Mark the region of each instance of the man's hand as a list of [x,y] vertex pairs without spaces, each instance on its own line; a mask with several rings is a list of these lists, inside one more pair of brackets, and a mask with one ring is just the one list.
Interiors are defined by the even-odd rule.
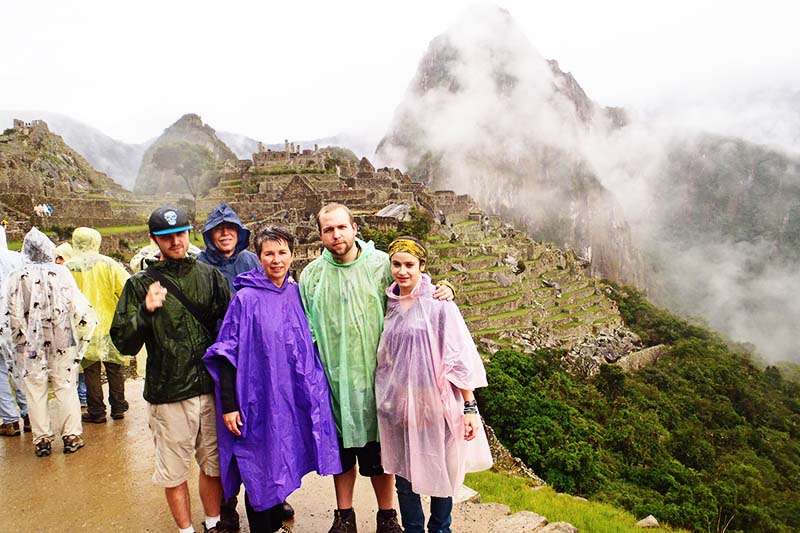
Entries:
[[435,288],[433,295],[434,298],[438,300],[448,301],[452,301],[454,298],[454,293],[453,289],[449,286],[444,284],[437,284]]
[[167,289],[161,286],[160,282],[156,281],[148,287],[148,290],[145,300],[145,308],[149,313],[153,313],[157,309],[162,307],[167,295]]
[[476,412],[463,415],[465,416],[465,426],[464,439],[467,441],[473,440],[476,435],[478,420]]
[[237,436],[241,436],[241,431],[240,433],[239,427],[243,425],[240,415],[239,411],[232,412],[223,414],[223,420],[225,425],[230,432]]

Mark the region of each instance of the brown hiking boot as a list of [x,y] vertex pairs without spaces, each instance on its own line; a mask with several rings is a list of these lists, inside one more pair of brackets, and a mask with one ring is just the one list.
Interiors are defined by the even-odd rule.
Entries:
[[86,444],[81,435],[67,435],[62,438],[64,445],[64,453],[73,453],[77,451]]
[[18,420],[14,422],[0,424],[0,436],[19,436],[21,433]]
[[347,519],[343,519],[339,511],[340,510],[334,510],[334,519],[332,527],[329,529],[328,533],[357,533],[356,518],[354,512],[350,513]]
[[[385,511],[379,511],[377,514],[377,526],[376,533],[403,533],[403,529],[398,522],[396,510],[392,509],[390,513]],[[389,514],[382,517],[382,513]]]

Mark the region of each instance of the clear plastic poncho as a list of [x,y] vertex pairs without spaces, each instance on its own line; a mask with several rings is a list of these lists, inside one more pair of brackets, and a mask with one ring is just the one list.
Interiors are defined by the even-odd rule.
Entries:
[[[7,322],[7,281],[10,273],[22,266],[22,257],[20,253],[8,250],[5,228],[0,225],[0,319]],[[11,335],[9,326],[0,327],[0,364],[4,364],[12,366],[13,360],[13,352],[11,342]]]
[[374,382],[377,350],[382,330],[385,306],[385,287],[392,281],[387,253],[375,249],[374,244],[357,240],[362,252],[353,263],[337,264],[327,250],[303,270],[299,284],[302,299],[331,389],[334,418],[345,448],[358,447],[379,439],[375,403]]
[[66,268],[53,262],[55,246],[49,238],[34,227],[25,236],[22,250],[23,266],[10,274],[7,282],[8,314],[0,327],[10,327],[15,355],[14,374],[15,378],[47,374],[48,364],[70,357],[73,362],[71,368],[77,368],[97,324],[96,314]]
[[470,333],[455,303],[435,300],[432,296],[433,287],[428,276],[423,274],[418,285],[409,295],[401,297],[394,293],[395,283],[386,290],[388,301],[383,334],[378,352],[378,365],[375,378],[376,395],[381,442],[382,465],[386,473],[397,474],[411,482],[414,493],[439,497],[452,497],[463,482],[466,472],[485,470],[493,464],[487,438],[480,419],[475,438],[469,442],[464,439],[464,420],[462,391],[487,386],[485,370]]
[[74,230],[72,237],[73,257],[63,264],[72,274],[78,287],[92,306],[97,316],[98,325],[84,356],[83,367],[88,366],[98,361],[106,361],[111,363],[128,365],[130,358],[121,354],[112,343],[109,334],[117,303],[129,275],[123,267],[110,257],[100,254],[101,235],[98,231],[87,227],[79,227]]

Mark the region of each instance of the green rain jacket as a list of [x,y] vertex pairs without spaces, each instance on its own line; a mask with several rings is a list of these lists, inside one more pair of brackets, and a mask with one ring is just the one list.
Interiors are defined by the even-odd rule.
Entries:
[[[144,305],[147,288],[155,281],[144,269],[127,280],[118,303],[110,332],[113,343],[122,354],[136,355],[144,342],[148,355],[146,365],[144,399],[153,404],[176,402],[214,391],[214,384],[202,361],[205,351],[215,340],[216,331],[207,331],[175,296],[168,293],[164,306],[149,314]],[[214,267],[198,262],[193,258],[151,262],[150,266],[158,270],[178,287],[184,295],[205,313],[204,323],[217,324],[224,318],[231,295],[226,278]]]
[[384,290],[392,281],[388,254],[374,248],[374,243],[357,240],[362,253],[352,264],[337,264],[328,250],[324,250],[321,256],[308,265],[302,272],[299,286],[302,299],[331,389],[334,418],[345,448],[364,446],[368,442],[379,440],[374,385],[378,346],[383,327],[386,295]]
[[[70,271],[80,289],[95,310],[99,322],[82,361],[82,366],[85,368],[99,361],[128,365],[129,358],[120,354],[111,342],[109,334],[117,303],[129,275],[121,265],[111,258],[99,253],[101,236],[98,231],[85,227],[78,227],[72,234],[72,256],[64,264]],[[56,247],[57,254],[60,247]]]

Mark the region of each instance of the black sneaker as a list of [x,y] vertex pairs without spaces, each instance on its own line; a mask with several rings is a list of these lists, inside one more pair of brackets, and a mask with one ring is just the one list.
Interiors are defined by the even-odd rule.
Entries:
[[281,517],[282,521],[287,521],[293,519],[295,515],[295,512],[292,506],[288,502],[284,501],[281,507],[281,513],[282,511]]
[[379,511],[377,514],[377,526],[376,533],[403,533],[403,529],[398,522],[396,511],[393,509],[389,511]]
[[222,501],[220,508],[220,516],[219,527],[226,530],[233,531],[238,531],[240,528],[240,518],[236,509],[238,502],[238,498],[234,495],[226,501]]
[[347,519],[343,519],[339,511],[340,510],[334,510],[334,519],[332,527],[329,529],[328,533],[357,533],[356,518],[354,512],[350,513]]
[[99,424],[106,423],[107,419],[105,415],[98,416],[94,416],[88,413],[83,413],[81,419],[83,422]]
[[52,449],[51,443],[49,439],[45,438],[35,444],[35,455],[38,457],[43,457],[51,455]]
[[203,521],[203,533],[229,533],[232,531],[222,527],[221,521],[217,521],[217,525],[209,529]]

